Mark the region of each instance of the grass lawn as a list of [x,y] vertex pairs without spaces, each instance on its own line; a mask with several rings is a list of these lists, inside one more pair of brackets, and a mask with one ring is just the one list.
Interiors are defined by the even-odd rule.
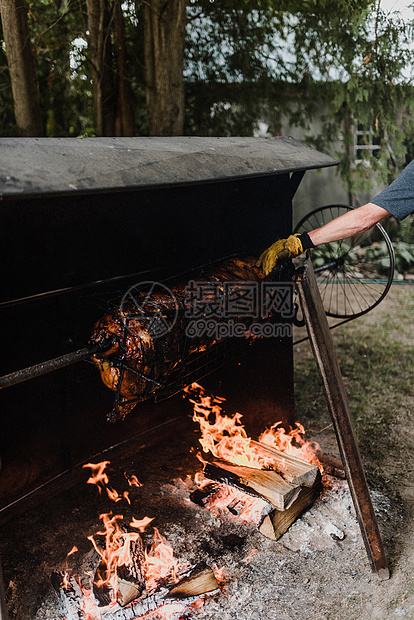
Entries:
[[[368,480],[371,486],[378,486],[391,497],[403,489],[412,485],[411,479],[413,471],[414,437],[414,286],[394,284],[384,301],[365,315],[332,330],[337,355],[348,396]],[[295,345],[295,401],[297,416],[313,438],[329,448],[336,450],[336,443],[320,380],[309,342]],[[405,508],[412,510],[414,505],[410,503]]]

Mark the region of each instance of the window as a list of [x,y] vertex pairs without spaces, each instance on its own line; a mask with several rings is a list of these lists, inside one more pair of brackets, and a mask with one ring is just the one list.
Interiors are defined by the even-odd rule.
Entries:
[[362,162],[364,158],[364,150],[369,152],[366,154],[370,154],[377,158],[379,157],[380,149],[380,138],[375,136],[373,129],[366,129],[362,124],[358,124],[354,137],[354,152],[356,159],[356,163]]

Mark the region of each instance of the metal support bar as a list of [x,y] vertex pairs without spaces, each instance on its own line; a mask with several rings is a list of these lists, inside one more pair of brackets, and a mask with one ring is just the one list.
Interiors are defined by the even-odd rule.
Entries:
[[373,570],[381,580],[387,580],[389,576],[385,554],[364,471],[361,457],[355,433],[349,405],[331,335],[310,258],[307,258],[303,275],[297,279],[297,287],[301,301],[307,328],[313,351],[323,383],[329,410],[332,418],[345,471],[364,542]]

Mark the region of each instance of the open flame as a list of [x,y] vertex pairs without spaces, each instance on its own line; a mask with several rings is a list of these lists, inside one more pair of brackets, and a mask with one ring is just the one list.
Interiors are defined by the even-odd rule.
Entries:
[[193,383],[184,390],[194,407],[193,420],[199,424],[201,433],[200,443],[205,453],[211,452],[216,458],[226,460],[235,464],[247,466],[258,469],[263,469],[270,465],[272,460],[257,454],[241,422],[242,415],[238,413],[231,417],[222,413],[222,403],[226,400],[221,397],[208,395],[199,384]]
[[184,567],[174,556],[173,549],[154,526],[154,533],[153,542],[150,551],[145,553],[146,583],[147,593],[156,588],[160,580],[176,581],[178,570]]
[[[222,405],[225,399],[221,397],[208,395],[200,384],[193,383],[184,390],[194,407],[193,420],[200,425],[201,436],[199,440],[204,452],[213,454],[216,458],[225,460],[238,465],[243,465],[258,469],[267,469],[272,467],[272,457],[268,458],[257,453],[241,422],[242,415],[238,413],[231,417],[222,413]],[[305,431],[303,425],[298,422],[294,423],[296,427],[287,432],[283,429],[282,422],[278,422],[262,433],[259,438],[259,442],[322,467],[316,455],[316,451],[320,450],[319,444],[305,440]]]
[[112,592],[113,601],[116,601],[118,567],[131,564],[130,546],[131,542],[140,538],[139,532],[126,532],[122,530],[118,523],[119,520],[123,519],[123,515],[112,515],[112,513],[99,515],[102,521],[105,529],[96,534],[105,536],[105,547],[102,549],[93,536],[89,536],[88,538],[101,558],[101,568],[97,571],[99,574],[99,578],[94,580],[97,587],[108,586]]
[[[154,519],[147,517],[140,519],[133,518],[128,525],[136,531],[128,531],[122,523],[123,515],[110,512],[99,515],[104,527],[95,536],[104,537],[104,542],[94,536],[88,537],[100,558],[100,563],[95,574],[87,573],[90,582],[86,586],[79,583],[83,596],[81,607],[81,611],[85,620],[102,620],[102,613],[117,604],[118,580],[118,573],[121,566],[128,567],[132,565],[131,547],[134,542],[141,540],[141,534]],[[174,583],[177,579],[177,573],[188,566],[188,563],[180,563],[178,559],[174,557],[173,549],[154,526],[153,542],[149,551],[144,551],[144,558],[143,571],[145,575],[145,588],[147,593],[157,588],[160,581]],[[130,503],[127,490],[121,495],[116,490],[109,487],[109,478],[105,470],[111,461],[103,461],[99,463],[89,463],[83,466],[91,468],[91,475],[86,483],[97,485],[100,494],[104,488],[110,499],[115,502],[125,499]],[[183,610],[183,606],[178,604],[166,604],[157,610],[158,617],[167,618],[172,618],[175,613]],[[103,607],[98,607],[94,597],[93,586],[105,589],[110,597],[110,604]],[[124,474],[130,486],[142,486],[134,474],[130,475]],[[63,579],[63,587],[70,588],[69,573],[67,570]],[[67,558],[78,549],[73,547]]]
[[316,442],[310,442],[305,439],[305,430],[302,424],[296,421],[294,428],[287,433],[282,426],[282,422],[278,422],[262,433],[259,438],[259,442],[306,461],[315,464],[322,469],[322,465],[316,455],[316,452],[320,450],[320,445]]
[[[90,477],[87,481],[87,484],[95,484],[98,488],[100,494],[104,488],[106,491],[108,496],[112,501],[117,502],[125,499],[130,505],[129,492],[125,491],[121,496],[115,489],[108,487],[109,481],[108,475],[104,471],[111,461],[103,461],[97,464],[91,463],[83,465],[83,468],[91,468],[92,472]],[[131,476],[130,479],[126,476],[130,485],[141,486],[136,476]]]

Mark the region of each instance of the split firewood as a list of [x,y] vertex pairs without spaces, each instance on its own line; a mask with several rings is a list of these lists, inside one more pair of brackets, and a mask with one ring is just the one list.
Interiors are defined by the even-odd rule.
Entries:
[[[175,599],[179,605],[176,612],[169,612],[171,620],[178,620],[184,616],[201,595],[209,596],[214,594],[218,587],[218,581],[211,576],[212,571],[205,564],[194,570],[194,577],[195,581],[192,586],[185,583],[188,576],[190,583],[192,571],[169,591],[163,587],[147,596],[145,594],[138,599],[133,601],[121,608],[119,603],[105,609],[100,606],[99,610],[103,620],[133,620],[151,615],[158,610],[163,614],[163,607],[172,603],[171,599]],[[68,620],[79,620],[83,615],[81,611],[84,601],[85,592],[79,583],[80,579],[79,575],[71,575],[65,586],[65,573],[55,573],[52,577],[52,581],[57,593],[59,614],[63,616]],[[184,593],[185,588],[200,592],[196,594]],[[182,582],[182,589],[173,594],[174,587],[179,587]]]
[[140,537],[130,542],[130,552],[131,562],[126,565],[122,565],[118,567],[118,578],[117,601],[123,607],[133,600],[139,597],[145,589],[146,580],[145,565],[145,556],[143,543]]
[[303,512],[312,506],[322,490],[321,477],[319,473],[313,487],[302,487],[298,496],[292,504],[285,511],[276,510],[271,514],[266,516],[259,528],[259,530],[263,535],[272,540],[278,540],[299,517]]
[[[121,607],[140,597],[145,589],[145,558],[143,545],[141,537],[129,542],[131,562],[127,565],[118,566],[117,571],[117,588],[116,597],[117,601]],[[109,581],[108,569],[105,562],[101,561],[96,571],[93,584],[93,592],[100,606],[105,606],[110,604],[113,599],[113,593]]]
[[259,526],[258,528],[259,532],[267,538],[272,540],[276,540],[275,532],[274,529],[271,517],[270,515],[267,515]]
[[247,493],[257,496],[262,496],[272,503],[274,507],[280,510],[285,510],[290,506],[300,493],[300,486],[292,484],[286,481],[275,471],[255,469],[250,467],[234,465],[226,462],[218,461],[220,462],[206,463],[204,470],[204,474],[207,478],[233,486]]
[[181,598],[199,595],[218,589],[219,585],[212,569],[203,562],[200,562],[191,572],[191,573],[182,579],[170,589],[168,597]]
[[121,607],[123,607],[132,601],[138,599],[142,593],[142,589],[138,585],[131,582],[118,577],[117,601]]
[[294,456],[288,454],[265,444],[251,440],[251,444],[255,449],[258,454],[272,458],[274,462],[274,468],[276,472],[280,474],[282,478],[294,485],[298,485],[312,487],[314,484],[319,472],[317,465],[313,464]]

